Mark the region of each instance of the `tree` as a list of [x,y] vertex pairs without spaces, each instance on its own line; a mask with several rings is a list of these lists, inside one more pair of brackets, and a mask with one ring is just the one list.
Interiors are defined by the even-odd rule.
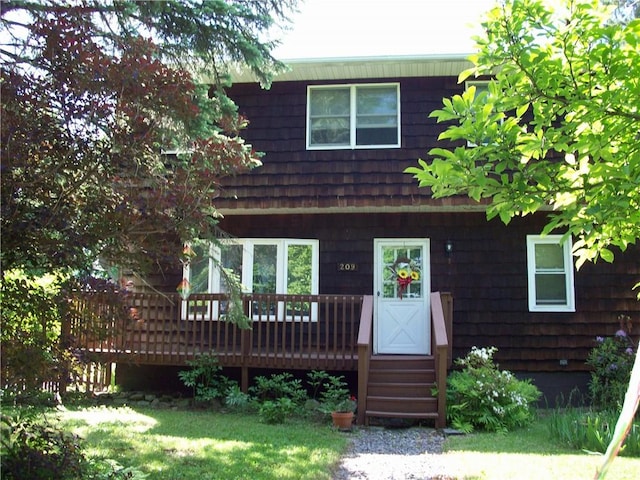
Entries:
[[[614,261],[613,245],[623,251],[640,237],[640,22],[633,9],[635,2],[619,1],[619,7],[630,8],[617,17],[614,8],[601,5],[597,0],[509,0],[490,11],[482,24],[485,33],[477,39],[478,53],[471,57],[474,67],[460,75],[461,82],[472,75],[493,77],[486,93],[477,94],[475,87],[444,101],[444,108],[431,112],[438,122],[452,122],[439,137],[460,143],[451,149],[437,148],[430,150],[431,162],[419,160],[419,166],[406,169],[417,178],[421,186],[430,186],[435,197],[465,194],[477,201],[486,202],[488,218],[499,216],[506,224],[515,216],[551,210],[543,234],[559,228],[577,238],[574,247],[578,267],[586,261]],[[640,399],[640,353],[638,349],[623,407],[613,437],[596,478],[603,478],[632,424]]]
[[[163,271],[178,267],[183,243],[193,239],[216,237],[217,216],[214,202],[221,189],[224,177],[259,166],[260,155],[239,136],[247,123],[225,92],[229,69],[240,65],[251,70],[264,85],[283,65],[269,54],[275,43],[264,40],[277,20],[283,21],[296,0],[194,0],[141,2],[130,0],[13,0],[0,5],[1,113],[1,209],[2,249],[0,257],[3,322],[2,339],[2,388],[20,392],[37,388],[56,373],[68,371],[71,353],[63,337],[59,343],[60,321],[70,304],[61,280],[89,272],[96,262],[139,270],[152,266]],[[242,309],[233,310],[239,314],[229,321],[241,321]],[[116,288],[113,284],[102,282],[100,288]],[[38,277],[53,279],[44,286]]]
[[538,211],[549,211],[549,219],[543,234],[560,228],[578,240],[573,244],[578,266],[588,260],[614,261],[613,245],[623,251],[637,240],[640,233],[640,113],[638,101],[640,97],[640,19],[623,24],[610,21],[612,10],[593,0],[577,0],[558,2],[524,0],[506,2],[490,11],[483,23],[484,34],[476,39],[478,52],[470,57],[475,66],[460,75],[460,82],[472,76],[492,77],[487,92],[479,94],[473,86],[463,93],[444,100],[444,108],[431,112],[438,122],[452,122],[439,137],[458,143],[452,148],[434,148],[428,152],[433,158],[407,170],[417,178],[421,186],[431,187],[434,197],[462,194],[486,203],[488,218],[498,216],[507,224],[515,215],[525,215]]
[[238,136],[247,123],[225,93],[226,75],[233,64],[247,65],[264,84],[282,65],[269,54],[274,43],[261,41],[276,19],[283,20],[294,0],[260,0],[236,1],[191,0],[177,2],[17,0],[3,3],[0,26],[2,69],[2,271],[19,268],[37,273],[58,270],[75,271],[89,267],[97,259],[122,266],[163,265],[177,259],[181,242],[214,235],[217,215],[213,201],[221,189],[221,178],[259,166],[259,155]]

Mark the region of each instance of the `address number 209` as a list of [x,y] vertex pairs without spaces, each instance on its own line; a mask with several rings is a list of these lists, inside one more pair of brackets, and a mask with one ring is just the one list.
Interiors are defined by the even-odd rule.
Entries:
[[354,271],[358,270],[358,265],[354,263],[339,263],[338,266],[338,271]]

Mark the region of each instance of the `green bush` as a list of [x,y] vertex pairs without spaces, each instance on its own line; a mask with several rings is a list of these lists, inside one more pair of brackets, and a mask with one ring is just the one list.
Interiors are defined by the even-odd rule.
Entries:
[[227,391],[225,399],[225,406],[233,410],[240,411],[245,411],[249,409],[251,405],[251,397],[246,393],[242,392],[239,386],[236,384],[230,387]]
[[193,388],[195,401],[208,402],[214,400],[224,400],[229,390],[235,383],[221,373],[222,368],[219,364],[217,356],[213,353],[207,353],[198,356],[187,363],[192,369],[178,372],[178,376],[185,386]]
[[258,376],[254,378],[255,385],[250,387],[250,392],[255,398],[257,402],[261,404],[269,400],[274,401],[283,398],[290,399],[295,405],[303,405],[308,397],[306,389],[303,387],[300,379],[295,379],[291,373],[284,372],[279,374],[272,374],[270,377]]
[[1,461],[2,477],[6,479],[58,480],[82,478],[87,467],[87,463],[81,451],[79,438],[47,422],[40,422],[28,417],[2,415],[0,424],[1,438]]
[[262,403],[259,408],[259,415],[261,422],[269,424],[283,424],[287,417],[291,416],[295,410],[296,406],[292,400],[288,398],[280,398],[276,400],[267,400]]
[[[604,453],[611,441],[619,413],[611,411],[597,411],[586,409],[566,407],[568,408],[557,408],[552,412],[549,427],[551,437],[561,445],[580,450]],[[636,457],[640,456],[640,423],[634,422],[623,445],[620,455]]]
[[622,327],[611,337],[596,337],[596,346],[591,350],[586,363],[593,368],[589,385],[589,389],[593,406],[600,409],[620,410],[628,387],[632,368],[635,358],[635,347],[624,326],[625,321],[630,320],[626,315],[619,318]]
[[2,370],[3,388],[17,394],[38,392],[44,382],[58,380],[61,351],[59,347],[60,324],[60,313],[57,301],[61,282],[58,277],[50,276],[41,278],[29,277],[21,271],[3,272],[0,284],[0,304],[2,311],[2,328],[0,332],[0,346],[2,353]]
[[135,467],[125,467],[110,459],[86,459],[83,449],[83,439],[67,431],[55,421],[50,421],[36,410],[17,409],[11,415],[3,414],[0,418],[0,453],[2,478],[8,480],[141,480],[148,477]]
[[493,355],[498,350],[494,347],[477,349],[475,346],[464,359],[457,359],[455,363],[464,369],[452,372],[447,379],[447,420],[452,427],[467,433],[479,429],[489,431],[505,431],[531,423],[534,418],[533,404],[540,396],[539,390],[528,380],[519,380],[509,371],[500,371],[493,361]]

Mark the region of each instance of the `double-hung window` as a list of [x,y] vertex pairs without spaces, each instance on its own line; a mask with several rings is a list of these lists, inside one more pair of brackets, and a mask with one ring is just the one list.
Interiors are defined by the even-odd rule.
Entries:
[[399,83],[386,84],[339,85],[329,86],[308,86],[307,127],[307,148],[314,149],[391,148],[400,146],[400,102]]
[[[185,277],[190,281],[192,293],[226,293],[228,289],[225,276],[233,277],[235,281],[240,282],[245,293],[268,294],[313,295],[318,294],[318,268],[319,248],[317,240],[305,239],[238,239],[221,242],[219,246],[206,245],[194,247],[195,257],[185,268]],[[271,319],[296,318],[292,305],[281,303],[269,305],[267,314]],[[252,305],[253,315],[264,306],[258,302]],[[192,314],[190,305],[187,317]],[[309,319],[308,312],[305,319]]]
[[574,280],[570,238],[562,242],[562,235],[551,235],[545,236],[527,235],[528,292],[529,311],[566,312],[575,312]]

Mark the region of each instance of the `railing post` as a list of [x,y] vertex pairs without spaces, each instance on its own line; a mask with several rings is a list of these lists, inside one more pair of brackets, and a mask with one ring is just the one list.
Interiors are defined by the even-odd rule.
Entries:
[[373,308],[373,295],[366,295],[363,299],[357,343],[358,353],[358,388],[357,411],[357,423],[361,425],[366,422],[366,416],[368,388],[368,379],[370,358],[371,354],[372,334]]
[[[241,356],[240,360],[241,372],[241,391],[247,394],[249,385],[249,369],[248,365],[249,361],[249,357],[252,348],[251,331],[250,329],[240,329],[240,346]],[[244,314],[247,318],[251,318],[251,298],[245,297],[243,304]]]

